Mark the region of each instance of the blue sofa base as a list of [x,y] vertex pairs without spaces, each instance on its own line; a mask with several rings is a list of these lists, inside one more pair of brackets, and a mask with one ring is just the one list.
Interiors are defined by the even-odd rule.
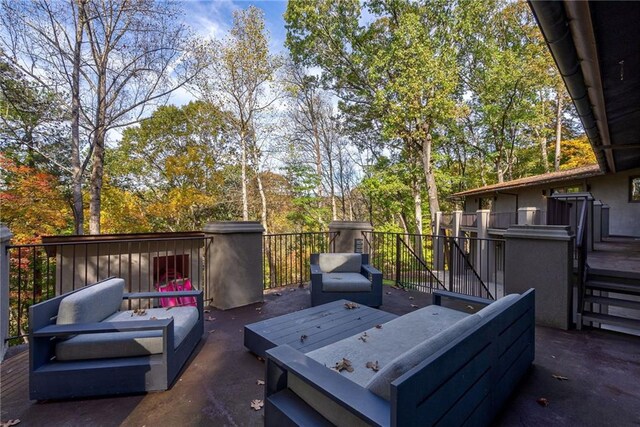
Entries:
[[[391,398],[388,402],[343,376],[329,372],[327,367],[286,345],[280,346],[267,351],[265,426],[300,425],[321,425],[329,423],[287,387],[287,377],[290,372],[350,413],[369,425],[388,426],[413,426],[452,425],[486,426],[490,424],[532,364],[535,354],[534,336],[535,330],[534,290],[530,289],[503,310],[482,320],[477,326],[466,332],[396,380],[391,383]],[[444,292],[434,295],[434,303],[438,303],[443,296],[466,300],[465,296]]]

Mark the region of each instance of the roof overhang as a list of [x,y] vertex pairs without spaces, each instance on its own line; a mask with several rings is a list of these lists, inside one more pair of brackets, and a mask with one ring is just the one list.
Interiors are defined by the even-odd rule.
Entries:
[[529,1],[529,3],[574,103],[586,133],[595,152],[601,171],[614,173],[640,167],[640,2],[628,1]]

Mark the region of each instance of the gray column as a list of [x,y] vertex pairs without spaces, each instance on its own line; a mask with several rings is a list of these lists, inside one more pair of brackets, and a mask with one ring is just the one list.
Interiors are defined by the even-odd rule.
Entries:
[[593,241],[597,243],[602,241],[602,209],[603,203],[599,200],[593,201]]
[[603,204],[601,208],[601,237],[604,238],[608,238],[609,236],[609,219],[610,209],[609,205],[605,204]]
[[490,210],[477,210],[477,236],[475,260],[475,268],[483,282],[487,283],[490,273],[488,266],[492,264],[489,259],[490,255],[488,241],[483,239],[489,239],[488,229],[489,229]]
[[[345,253],[366,252],[368,249],[364,239],[363,233],[371,233],[374,229],[370,222],[344,221],[332,221],[329,225],[329,233],[340,233],[335,237],[334,244],[335,246],[333,252],[340,253]],[[371,241],[371,236],[370,235],[366,237]]]
[[8,346],[7,338],[9,337],[9,288],[10,282],[9,277],[9,259],[8,246],[13,235],[6,226],[0,224],[0,362],[3,360]]
[[517,220],[517,224],[522,225],[539,225],[541,222],[539,218],[540,212],[540,208],[530,207],[522,207],[524,208],[519,208],[517,213],[518,217]]
[[453,211],[452,214],[453,215],[452,220],[452,236],[457,239],[459,236],[460,238],[460,233],[462,218],[463,211]]
[[432,246],[433,248],[433,258],[434,268],[440,271],[444,270],[444,264],[445,260],[444,247],[445,231],[442,226],[442,212],[438,211],[436,213],[432,232],[434,237],[433,238]]
[[505,278],[505,293],[521,293],[530,288],[536,288],[536,324],[553,327],[567,330],[571,325],[572,312],[573,268],[573,254],[574,236],[569,226],[538,226],[514,225],[506,231],[504,237],[506,241]]
[[208,223],[203,230],[208,237],[213,237],[213,241],[207,255],[207,293],[212,299],[212,305],[217,308],[225,310],[263,301],[263,235],[264,229],[259,222],[229,222]]

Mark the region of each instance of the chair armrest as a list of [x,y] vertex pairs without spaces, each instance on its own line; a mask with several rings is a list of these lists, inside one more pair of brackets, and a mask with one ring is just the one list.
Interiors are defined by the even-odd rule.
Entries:
[[315,274],[322,274],[322,270],[320,268],[318,264],[310,264],[310,270],[312,275]]
[[361,268],[363,273],[371,274],[372,276],[375,275],[382,275],[382,273],[370,264],[362,264]]
[[[286,373],[290,371],[310,386],[325,396],[370,425],[381,426],[390,424],[390,405],[387,401],[348,379],[334,372],[330,372],[330,369],[287,345],[281,345],[267,351],[267,386],[266,393],[267,397],[286,388]],[[280,372],[281,377],[277,378]]]
[[203,295],[203,290],[188,290],[186,291],[151,292],[127,293],[123,294],[123,299],[145,299],[149,298],[172,297],[187,296],[198,297]]
[[441,305],[442,297],[463,301],[470,303],[488,305],[495,301],[479,297],[441,290],[435,290],[432,294],[432,303],[435,305]]
[[76,324],[54,325],[50,325],[32,332],[33,337],[43,337],[62,336],[83,334],[96,333],[122,332],[133,331],[162,330],[170,327],[173,323],[173,318],[164,318],[166,319],[127,321],[104,322]]

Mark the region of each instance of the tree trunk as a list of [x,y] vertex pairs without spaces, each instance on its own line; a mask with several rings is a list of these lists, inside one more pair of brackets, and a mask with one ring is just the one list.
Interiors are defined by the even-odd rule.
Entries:
[[422,144],[421,157],[427,188],[427,192],[429,201],[430,219],[440,210],[436,183],[431,161],[432,139],[429,126],[425,124],[424,128],[426,136]]
[[94,146],[92,156],[92,168],[90,180],[90,221],[89,228],[90,234],[100,234],[101,202],[101,193],[103,182],[106,128],[105,130],[107,104],[106,93],[106,77],[107,63],[99,64],[98,71],[98,79],[97,108],[95,122]]
[[421,237],[423,231],[422,208],[422,202],[421,198],[420,189],[418,184],[416,181],[415,185],[412,185],[412,189],[414,201],[414,209],[415,217],[416,235],[414,239],[414,251],[417,257],[422,260],[423,259],[423,255]]
[[241,140],[241,169],[242,191],[243,217],[243,221],[248,221],[249,219],[248,201],[247,184],[247,158],[246,133],[243,129],[240,134]]
[[82,182],[83,170],[80,158],[80,73],[81,53],[85,20],[85,0],[80,0],[77,2],[78,10],[78,20],[76,24],[75,39],[75,44],[73,54],[73,65],[71,87],[71,144],[72,188],[72,209],[74,220],[74,234],[81,235],[84,233],[84,206],[82,194]]
[[333,221],[337,220],[337,212],[335,192],[334,172],[333,161],[331,157],[330,153],[328,153],[329,180],[330,186],[330,194],[332,209],[332,219]]
[[562,95],[558,92],[557,99],[557,103],[556,120],[557,118],[556,127],[555,155],[554,158],[554,171],[560,171],[561,145],[562,121]]
[[264,190],[260,173],[258,172],[256,176],[258,187],[259,192],[261,200],[262,210],[261,216],[262,224],[264,228],[264,233],[268,235],[268,227],[267,222],[268,218],[267,203],[266,195]]
[[539,138],[539,142],[541,150],[542,161],[545,173],[549,173],[548,153],[546,143],[546,139],[542,136],[540,137]]

